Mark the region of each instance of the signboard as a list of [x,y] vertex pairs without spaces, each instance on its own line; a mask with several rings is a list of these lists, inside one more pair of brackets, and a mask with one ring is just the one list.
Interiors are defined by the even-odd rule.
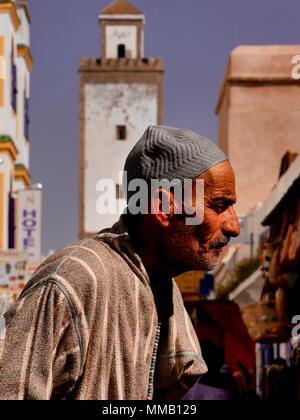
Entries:
[[27,189],[18,191],[18,207],[17,230],[17,245],[18,249],[26,251],[30,260],[39,261],[41,260],[41,244],[42,222],[42,189]]
[[19,252],[11,250],[12,251],[0,251],[0,301],[2,301],[14,303],[17,299],[19,295],[22,291],[28,279],[27,270],[27,254],[24,252]]

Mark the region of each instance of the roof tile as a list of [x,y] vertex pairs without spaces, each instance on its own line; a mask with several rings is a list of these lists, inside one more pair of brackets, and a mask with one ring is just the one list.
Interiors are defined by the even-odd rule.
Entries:
[[105,8],[101,11],[101,14],[105,14],[109,15],[114,14],[143,14],[143,12],[142,11],[138,9],[128,1],[126,0],[115,0],[114,2]]

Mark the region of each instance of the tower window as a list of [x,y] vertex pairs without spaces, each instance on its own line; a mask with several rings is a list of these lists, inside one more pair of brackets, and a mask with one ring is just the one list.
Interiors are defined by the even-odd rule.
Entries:
[[126,48],[124,44],[120,44],[119,46],[118,44],[118,58],[126,58]]
[[117,136],[117,140],[121,141],[125,141],[127,137],[127,130],[126,126],[120,125],[119,124],[116,128]]

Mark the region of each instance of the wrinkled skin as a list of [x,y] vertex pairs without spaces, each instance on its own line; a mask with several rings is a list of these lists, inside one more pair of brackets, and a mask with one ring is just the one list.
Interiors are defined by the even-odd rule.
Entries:
[[[139,253],[148,272],[162,272],[173,277],[188,271],[196,270],[211,271],[216,267],[221,251],[229,242],[231,237],[240,236],[240,225],[233,206],[236,202],[235,177],[229,161],[225,161],[208,170],[197,179],[204,179],[204,222],[200,225],[188,226],[183,215],[174,215],[174,197],[170,193],[170,214],[165,214],[161,209],[154,214],[145,215],[140,223],[132,229],[132,233],[137,252]],[[200,206],[200,198],[195,196],[193,205]],[[159,208],[161,204],[158,198],[151,204]]]
[[177,266],[179,271],[196,270],[210,271],[216,267],[220,253],[223,247],[229,243],[231,237],[237,237],[240,233],[240,225],[233,207],[236,201],[235,182],[235,178],[230,163],[226,161],[212,168],[198,179],[204,179],[205,184],[204,203],[204,220],[202,224],[197,226],[186,226],[185,221],[180,218],[180,220],[170,219],[169,224],[163,232],[164,243],[166,248],[169,261]]

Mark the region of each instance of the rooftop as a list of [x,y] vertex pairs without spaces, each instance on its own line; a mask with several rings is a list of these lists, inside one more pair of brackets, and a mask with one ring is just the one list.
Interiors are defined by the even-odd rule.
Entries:
[[138,9],[132,4],[129,1],[125,0],[115,0],[114,2],[102,10],[101,13],[103,15],[114,15],[112,14],[120,15],[124,14],[135,15],[142,15],[143,13],[142,11]]
[[240,46],[234,49],[229,56],[227,67],[223,81],[216,111],[218,114],[225,95],[227,84],[260,83],[282,83],[299,84],[299,80],[294,80],[292,76],[293,65],[293,58],[299,54],[300,48],[300,44],[295,45],[270,45],[248,46]]

